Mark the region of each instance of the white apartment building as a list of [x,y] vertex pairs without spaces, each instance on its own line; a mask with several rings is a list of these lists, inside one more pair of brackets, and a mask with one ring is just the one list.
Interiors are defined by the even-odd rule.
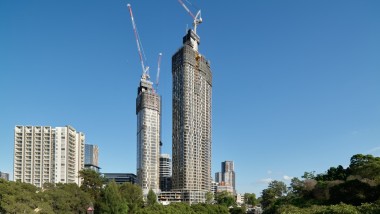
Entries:
[[55,128],[55,176],[54,183],[76,183],[79,185],[81,184],[81,180],[78,172],[84,168],[84,151],[85,137],[83,133],[77,132],[74,128],[70,126],[60,127]]
[[77,173],[83,168],[84,162],[84,147],[85,137],[83,133],[78,132],[71,126],[53,128],[49,126],[15,126],[14,145],[14,181],[19,181],[29,183],[41,188],[44,183],[73,183],[82,184]]

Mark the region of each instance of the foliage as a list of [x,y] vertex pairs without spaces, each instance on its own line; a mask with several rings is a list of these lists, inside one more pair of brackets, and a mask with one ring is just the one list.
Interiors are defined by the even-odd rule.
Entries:
[[128,205],[130,214],[131,213],[135,213],[143,207],[144,203],[143,198],[143,194],[142,189],[138,186],[134,184],[127,182],[128,183],[123,183],[119,188],[120,192],[122,197]]
[[327,181],[342,180],[346,180],[348,176],[348,170],[344,169],[340,164],[339,166],[335,168],[336,167],[330,167],[327,171],[327,172],[323,174],[319,174],[314,178],[318,181]]
[[224,192],[220,192],[216,193],[215,198],[217,204],[227,206],[225,207],[229,207],[232,206],[236,204],[234,196],[226,191],[222,191]]
[[276,200],[276,199],[286,195],[287,191],[287,188],[285,183],[281,181],[275,181],[277,180],[270,182],[268,188],[263,190],[262,193],[262,199],[261,203],[264,208],[268,207],[273,204]]
[[351,180],[346,182],[339,185],[335,186],[330,189],[330,196],[331,194],[330,202],[334,204],[339,203],[341,202],[358,206],[363,203],[367,202],[371,202],[375,201],[378,197],[378,195],[376,195],[376,188],[372,187],[366,183],[364,183],[358,180]]
[[150,189],[147,196],[147,205],[150,206],[151,206],[157,203],[157,197],[153,190],[151,189]]
[[128,209],[127,203],[125,201],[122,197],[120,193],[119,188],[115,181],[111,181],[106,187],[104,191],[104,196],[103,200],[100,205],[101,209],[103,213],[122,214],[127,213]]
[[215,214],[227,214],[229,213],[228,208],[222,205],[217,205],[205,204],[199,203],[201,204],[197,204],[191,205],[191,209],[196,213],[200,213]]
[[207,205],[208,204],[212,204],[214,201],[214,196],[213,192],[207,192],[205,196],[206,200]]
[[4,180],[0,180],[0,212],[8,213],[12,214],[15,213],[30,213],[39,206],[37,204],[38,198],[36,192],[38,189],[34,186],[29,184],[17,182],[18,183],[12,182],[8,182]]
[[[8,213],[12,214],[37,212],[42,214],[85,213],[87,208],[91,205],[95,205],[95,213],[113,213],[117,214],[128,213],[160,214],[205,213],[212,214],[243,213],[245,208],[233,207],[235,203],[235,197],[226,192],[222,192],[215,195],[216,204],[209,204],[212,200],[212,194],[206,194],[207,203],[190,205],[183,203],[174,203],[164,206],[156,202],[156,196],[152,194],[148,198],[148,206],[144,207],[142,190],[139,186],[128,183],[118,185],[113,181],[106,184],[98,172],[84,170],[80,172],[84,184],[80,188],[75,184],[45,184],[42,189],[26,183],[7,181],[0,179],[0,213]],[[320,214],[324,213],[349,214],[361,213],[366,214],[373,214],[380,213],[380,158],[369,155],[358,154],[351,158],[350,166],[346,169],[341,166],[331,167],[324,173],[315,176],[315,172],[307,172],[300,178],[293,178],[288,189],[282,181],[273,181],[262,191],[262,195],[258,200],[254,194],[245,193],[245,204],[256,205],[260,199],[264,209],[264,213],[303,214]],[[229,211],[228,207],[232,207]]]
[[231,213],[229,214],[245,214],[246,212],[246,211],[245,207],[232,207],[234,208],[230,208],[229,212]]
[[347,169],[340,165],[336,167],[331,167],[324,173],[316,175],[314,171],[310,172],[305,172],[301,179],[295,178],[292,179],[287,194],[275,194],[279,192],[274,190],[276,185],[274,183],[270,183],[267,189],[262,190],[262,204],[264,208],[264,213],[313,213],[317,214],[328,213],[345,213],[349,214],[360,213],[380,213],[380,158],[369,155],[356,154],[350,160],[350,165]]
[[105,179],[97,172],[93,170],[88,169],[84,169],[84,170],[79,171],[79,176],[83,179],[82,183],[80,187],[83,191],[89,194],[92,200],[92,201],[96,202],[100,199],[101,193],[103,186],[105,183]]
[[304,172],[304,175],[300,177],[305,179],[308,180],[315,179],[316,178],[315,173],[315,171],[311,171],[313,172]]
[[245,193],[244,196],[244,203],[248,205],[255,206],[257,203],[258,205],[258,200],[256,199],[256,195],[253,193]]
[[86,213],[86,210],[91,203],[91,200],[89,195],[81,190],[76,184],[65,184],[59,183],[55,185],[45,185],[45,188],[42,194],[44,199],[48,202],[55,213]]
[[350,162],[349,170],[350,170],[352,175],[360,175],[362,178],[366,178],[378,181],[380,181],[380,157],[375,157],[371,155],[366,155],[358,154],[351,157]]

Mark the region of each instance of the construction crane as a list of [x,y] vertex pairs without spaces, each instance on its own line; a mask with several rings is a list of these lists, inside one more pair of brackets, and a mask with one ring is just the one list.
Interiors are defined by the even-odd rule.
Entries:
[[158,91],[159,82],[160,68],[161,61],[162,55],[162,53],[159,53],[158,60],[157,74],[156,79],[156,84],[155,82],[156,87],[156,91]]
[[196,33],[197,26],[202,23],[201,12],[201,10],[199,10],[196,14],[195,16],[190,10],[184,3],[182,0],[178,0],[178,1],[188,13],[193,19],[194,33]]
[[139,37],[136,25],[134,19],[131,6],[132,5],[128,4],[127,5],[129,9],[130,14],[133,28],[135,37],[136,39],[137,47],[140,60],[142,69],[142,78],[148,80],[149,78],[149,66],[145,66],[144,62],[145,56],[143,50],[141,41]]

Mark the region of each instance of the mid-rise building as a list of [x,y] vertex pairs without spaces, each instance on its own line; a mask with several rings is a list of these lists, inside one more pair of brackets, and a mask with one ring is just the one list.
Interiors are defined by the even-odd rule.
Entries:
[[172,187],[172,163],[169,154],[161,154],[160,157],[160,190],[163,191],[170,191]]
[[19,181],[29,183],[41,188],[44,183],[74,183],[81,184],[81,180],[78,173],[84,167],[84,150],[85,134],[78,132],[71,126],[53,128],[49,126],[15,126],[14,147],[14,181]]
[[224,182],[220,182],[222,183],[219,183],[216,189],[216,192],[227,192],[231,194],[232,195],[234,195],[234,190],[232,186],[228,185],[227,186]]
[[137,183],[141,186],[144,195],[147,195],[150,189],[151,189],[157,193],[159,192],[159,165],[160,149],[161,109],[161,100],[159,95],[153,90],[153,83],[149,81],[149,77],[147,74],[143,74],[138,89],[138,95],[136,101],[137,127]]
[[239,193],[237,194],[236,195],[236,201],[237,205],[241,205],[245,203],[244,195]]
[[118,184],[122,184],[128,182],[134,184],[136,183],[137,177],[135,174],[131,173],[103,173],[103,177],[105,178],[109,181],[113,180]]
[[9,173],[5,173],[0,171],[0,178],[5,179],[3,180],[9,181]]
[[215,194],[217,193],[217,188],[219,184],[218,182],[214,181],[212,181],[211,186],[211,192]]
[[173,78],[172,111],[173,122],[172,127],[172,137],[173,175],[172,179],[173,185],[173,191],[179,191],[183,192],[183,200],[191,204],[194,203],[205,202],[205,194],[211,191],[211,111],[212,89],[212,75],[209,62],[204,56],[199,53],[198,48],[200,42],[200,38],[193,30],[189,30],[183,38],[183,45],[172,57],[172,74]]
[[85,157],[84,168],[87,169],[91,169],[97,171],[95,172],[99,172],[100,167],[99,166],[98,157],[99,153],[99,149],[97,145],[85,144]]

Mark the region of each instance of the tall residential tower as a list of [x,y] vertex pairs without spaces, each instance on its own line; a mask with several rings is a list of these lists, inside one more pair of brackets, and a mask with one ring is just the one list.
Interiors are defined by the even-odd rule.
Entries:
[[161,125],[160,121],[161,107],[161,100],[159,95],[153,90],[153,83],[149,81],[149,77],[147,74],[143,74],[138,89],[138,95],[136,101],[137,127],[137,183],[142,187],[144,195],[148,195],[147,194],[151,188],[154,192],[159,192],[159,169],[160,147],[160,133]]
[[183,46],[173,55],[172,60],[173,89],[172,100],[173,128],[172,133],[173,179],[173,190],[182,192],[184,201],[191,203],[205,202],[205,193],[211,191],[211,111],[212,89],[212,75],[209,62],[198,51],[198,46],[200,42],[200,38],[193,30],[189,30],[183,38]]

